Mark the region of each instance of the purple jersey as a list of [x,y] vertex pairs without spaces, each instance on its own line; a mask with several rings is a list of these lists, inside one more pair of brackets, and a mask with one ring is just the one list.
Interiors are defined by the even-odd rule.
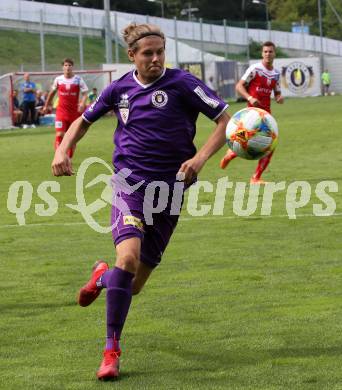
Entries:
[[114,136],[115,148],[113,158],[113,162],[116,172],[126,167],[132,171],[130,178],[134,181],[146,180],[144,181],[163,180],[172,184],[176,179],[176,175],[182,163],[195,155],[196,151],[193,141],[196,131],[196,121],[200,112],[213,120],[219,117],[228,106],[225,102],[220,99],[201,81],[188,72],[177,69],[165,69],[162,75],[151,84],[143,84],[137,79],[135,71],[131,71],[112,83],[104,90],[96,101],[84,112],[83,117],[89,123],[94,122],[110,110],[114,110],[118,120],[117,127]]

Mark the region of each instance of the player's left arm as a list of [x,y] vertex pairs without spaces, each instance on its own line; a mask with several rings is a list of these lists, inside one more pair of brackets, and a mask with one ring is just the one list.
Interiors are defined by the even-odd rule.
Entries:
[[281,94],[280,81],[278,80],[274,88],[274,93],[275,101],[279,104],[283,104],[284,102],[284,98]]
[[184,174],[184,182],[188,184],[192,183],[208,159],[224,146],[226,142],[225,132],[227,124],[230,118],[230,116],[225,112],[215,120],[216,126],[214,130],[206,142],[202,147],[195,155],[194,157],[184,162],[180,167],[179,172]]
[[86,104],[88,96],[87,91],[83,92],[82,91],[82,96],[80,101],[79,104],[79,112],[82,113],[83,113],[86,107]]
[[84,78],[80,78],[80,85],[81,96],[82,96],[78,106],[78,111],[81,113],[83,113],[86,107],[87,97],[88,99],[88,94],[89,90],[87,85],[83,79]]
[[283,104],[284,102],[284,97],[280,94],[282,93],[275,93],[275,101],[279,104]]

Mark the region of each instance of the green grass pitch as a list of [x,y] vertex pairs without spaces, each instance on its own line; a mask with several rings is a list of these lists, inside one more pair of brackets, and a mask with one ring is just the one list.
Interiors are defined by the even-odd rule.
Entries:
[[[93,262],[100,257],[114,263],[114,252],[110,234],[100,234],[88,227],[79,213],[66,207],[67,203],[75,204],[75,177],[53,178],[49,167],[53,156],[54,128],[43,128],[0,132],[0,271],[0,388],[8,390],[51,389],[85,390],[104,389],[287,389],[342,389],[342,278],[341,247],[342,213],[341,96],[325,98],[288,99],[283,106],[274,104],[273,111],[280,127],[280,142],[264,179],[277,182],[286,181],[286,189],[294,181],[308,182],[313,193],[306,205],[296,211],[297,219],[288,219],[286,205],[286,190],[275,194],[270,217],[261,215],[262,188],[256,212],[249,217],[239,217],[233,211],[234,188],[227,191],[223,216],[215,216],[211,211],[203,217],[192,217],[185,206],[178,227],[160,265],[141,294],[134,298],[122,338],[121,379],[116,383],[99,383],[94,376],[101,359],[105,331],[105,293],[89,308],[77,307],[75,300],[78,289],[88,278]],[[111,163],[113,118],[106,118],[96,123],[79,145],[74,160],[76,172],[84,158],[95,156]],[[235,159],[225,172],[218,168],[223,150],[210,159],[199,178],[214,184],[226,174],[232,182],[248,182],[257,162]],[[16,216],[7,210],[8,190],[14,181],[31,182],[33,193],[29,209],[25,214],[26,226],[18,226]],[[58,205],[57,213],[50,216],[37,216],[35,205],[44,203],[37,194],[37,188],[43,181],[57,181],[61,192],[52,193]],[[314,191],[321,181],[337,182],[338,191],[329,194],[336,204],[334,215],[322,217],[314,216],[314,204],[324,205]],[[209,135],[213,124],[200,116],[196,141],[200,146]],[[98,198],[105,186],[99,184],[85,190],[88,203]],[[109,173],[103,166],[91,166],[86,178],[86,184],[99,173]],[[213,205],[215,193],[200,193],[200,205]],[[109,206],[97,212],[95,218],[104,225],[109,219]],[[242,108],[242,104],[231,104],[230,114]]]

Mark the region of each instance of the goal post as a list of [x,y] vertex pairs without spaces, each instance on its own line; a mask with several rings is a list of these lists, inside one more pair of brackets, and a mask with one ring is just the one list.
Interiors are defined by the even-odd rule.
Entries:
[[12,102],[13,89],[12,74],[6,74],[0,77],[0,129],[8,129],[12,127],[13,123],[13,119],[12,115],[13,111]]
[[[56,77],[62,74],[60,70],[59,72],[19,72],[11,73],[0,76],[0,129],[9,129],[13,127],[13,100],[12,98],[14,89],[18,91],[18,99],[21,104],[23,97],[21,87],[24,81],[24,77],[25,73],[30,73],[30,80],[36,84],[36,90],[40,90],[43,92],[50,91],[53,82]],[[74,71],[73,73],[82,77],[89,88],[89,92],[96,87],[99,93],[108,85],[112,82],[112,73],[116,71],[112,69],[110,70],[98,70]]]

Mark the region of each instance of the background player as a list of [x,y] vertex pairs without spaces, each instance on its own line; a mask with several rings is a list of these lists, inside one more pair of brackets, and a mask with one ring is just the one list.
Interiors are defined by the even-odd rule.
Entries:
[[[145,200],[151,200],[146,193],[147,184],[152,182],[165,183],[171,192],[175,185],[177,173],[181,172],[184,176],[184,181],[188,186],[196,180],[197,175],[208,159],[225,144],[225,130],[229,117],[225,112],[227,105],[220,99],[201,81],[188,72],[182,70],[165,68],[165,36],[157,26],[146,24],[139,25],[131,24],[123,31],[123,36],[128,46],[128,58],[136,65],[136,70],[127,73],[104,90],[94,104],[78,119],[73,123],[56,152],[52,165],[53,174],[57,176],[72,174],[72,164],[65,151],[71,147],[85,134],[91,124],[113,108],[118,121],[114,139],[115,147],[113,159],[116,174],[113,179],[115,187],[112,209],[113,237],[116,248],[116,266],[110,270],[105,262],[101,261],[95,265],[91,279],[79,292],[79,305],[88,306],[96,299],[103,287],[107,289],[106,303],[107,309],[107,336],[103,361],[97,373],[99,379],[115,378],[119,375],[120,337],[132,299],[132,294],[136,294],[141,290],[156,266],[160,263],[162,255],[177,224],[183,192],[179,193],[179,208],[176,213],[172,212],[169,203],[165,210],[153,215],[153,224],[147,223],[144,208]],[[193,141],[196,131],[196,122],[200,111],[217,123],[214,130],[202,148],[197,153]],[[126,191],[118,177],[123,168],[128,169],[132,172],[127,179],[129,189],[143,181],[143,185],[132,192]],[[128,209],[125,213],[119,203],[126,203]]]
[[[280,82],[280,74],[278,70],[274,69],[273,64],[276,49],[274,43],[267,41],[262,46],[262,61],[250,66],[236,85],[236,91],[248,101],[248,107],[259,107],[271,113],[271,95],[273,90],[276,102],[281,104],[285,101],[281,95]],[[273,152],[259,160],[257,167],[254,174],[250,180],[251,184],[266,184],[260,177],[269,164],[273,154]],[[237,154],[229,149],[224,157],[221,161],[220,165],[223,170],[226,167],[230,161],[237,157]]]
[[331,82],[331,76],[327,68],[322,74],[321,77],[322,82],[323,86],[323,90],[324,96],[328,96],[329,94],[329,90]]
[[[67,58],[62,61],[63,69],[63,75],[56,77],[54,81],[50,92],[48,96],[43,109],[43,113],[47,113],[54,97],[57,91],[58,97],[58,105],[56,110],[55,129],[56,129],[55,142],[54,146],[56,150],[60,144],[71,123],[82,114],[86,106],[88,87],[82,78],[78,75],[74,75],[73,70],[74,63],[72,59]],[[71,159],[73,155],[75,147],[68,149],[68,154]],[[80,92],[82,96],[80,103],[79,98]]]

